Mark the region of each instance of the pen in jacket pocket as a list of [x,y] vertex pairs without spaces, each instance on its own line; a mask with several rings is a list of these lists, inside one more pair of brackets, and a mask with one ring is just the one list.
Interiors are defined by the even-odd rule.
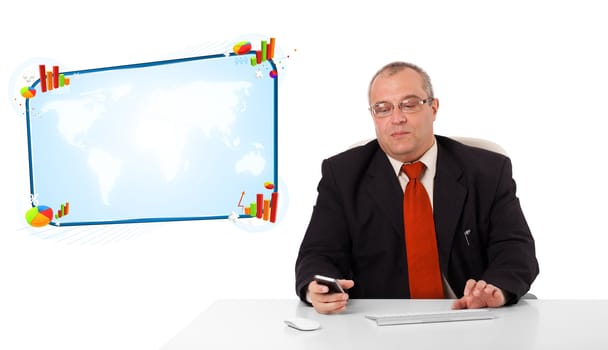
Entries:
[[471,231],[470,229],[466,229],[468,230],[464,231],[464,236],[466,240],[467,244],[467,246],[470,246],[469,237],[469,235]]

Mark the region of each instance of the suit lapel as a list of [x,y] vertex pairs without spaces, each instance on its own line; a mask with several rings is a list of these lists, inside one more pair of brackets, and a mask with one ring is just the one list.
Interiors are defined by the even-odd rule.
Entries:
[[437,237],[441,269],[445,274],[448,270],[448,265],[452,243],[463,208],[468,189],[459,181],[462,175],[462,170],[460,167],[447,152],[440,142],[438,143],[437,169],[434,182],[434,218]]
[[402,209],[403,195],[400,184],[386,155],[379,149],[371,160],[367,173],[366,180],[368,183],[363,185],[369,189],[369,194],[374,201],[376,206],[384,213],[395,229],[395,233],[404,241],[403,213]]

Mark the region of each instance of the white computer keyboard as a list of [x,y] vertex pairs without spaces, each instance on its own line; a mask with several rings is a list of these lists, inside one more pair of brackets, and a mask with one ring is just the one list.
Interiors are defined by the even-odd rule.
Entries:
[[367,318],[376,321],[378,326],[422,323],[445,322],[479,320],[483,320],[492,319],[496,317],[493,312],[487,309],[465,309],[461,310],[453,310],[434,312],[424,312],[396,314],[368,314],[364,316]]

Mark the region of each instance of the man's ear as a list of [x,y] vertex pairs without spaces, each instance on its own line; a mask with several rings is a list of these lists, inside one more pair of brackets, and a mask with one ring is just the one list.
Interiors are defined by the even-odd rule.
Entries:
[[439,106],[439,100],[436,98],[435,97],[431,103],[431,106],[433,113],[434,116],[433,119],[435,122]]

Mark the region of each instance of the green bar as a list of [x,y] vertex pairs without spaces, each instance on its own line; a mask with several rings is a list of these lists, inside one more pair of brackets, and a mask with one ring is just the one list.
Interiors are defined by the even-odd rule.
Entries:
[[262,55],[262,62],[268,61],[267,60],[267,41],[263,40],[261,43]]
[[64,74],[60,74],[59,77],[59,87],[63,87],[64,85],[65,77],[64,79]]
[[256,66],[257,64],[257,60],[255,56],[256,55],[252,56],[250,61],[251,65],[252,66]]
[[250,214],[248,215],[253,216],[255,217],[257,213],[256,207],[257,209],[257,207],[255,202],[250,204]]

